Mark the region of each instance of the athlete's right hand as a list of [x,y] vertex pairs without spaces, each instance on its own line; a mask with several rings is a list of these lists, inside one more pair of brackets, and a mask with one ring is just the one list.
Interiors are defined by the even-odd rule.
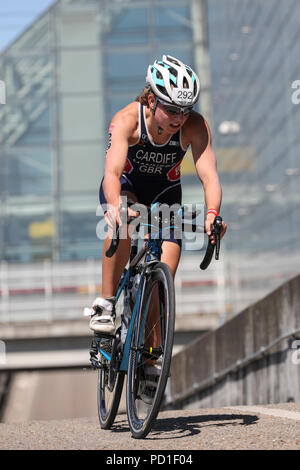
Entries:
[[[113,230],[115,229],[117,223],[120,227],[123,225],[124,219],[124,213],[127,209],[124,207],[119,207],[111,206],[106,212],[104,216],[109,227]],[[137,212],[128,207],[127,210],[127,220],[131,217],[136,217],[140,214]]]
[[117,206],[110,205],[110,206],[105,213],[104,217],[109,228],[113,230],[116,228],[116,225],[122,226],[122,223],[120,213],[120,208]]

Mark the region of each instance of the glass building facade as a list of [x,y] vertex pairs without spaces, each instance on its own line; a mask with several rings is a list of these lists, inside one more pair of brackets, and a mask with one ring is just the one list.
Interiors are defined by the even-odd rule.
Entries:
[[[114,113],[134,99],[144,86],[147,65],[164,53],[174,55],[190,65],[199,73],[202,87],[199,109],[210,124],[223,192],[222,214],[229,226],[223,250],[229,286],[227,298],[230,311],[241,305],[235,298],[246,275],[252,288],[261,283],[259,276],[264,272],[264,283],[270,280],[269,266],[274,281],[269,284],[270,289],[279,280],[298,272],[297,263],[300,252],[299,232],[300,168],[300,106],[297,91],[300,69],[297,47],[300,30],[300,4],[297,0],[113,0],[58,0],[0,55],[0,79],[6,82],[6,104],[0,107],[0,259],[12,263],[24,263],[50,259],[57,261],[75,261],[101,257],[101,243],[96,235],[99,184],[103,173],[108,125]],[[185,202],[202,202],[203,195],[194,171],[191,156],[187,155],[182,170]]]
[[47,258],[58,260],[77,260],[100,255],[99,241],[96,236],[98,191],[103,169],[108,125],[114,113],[135,99],[144,86],[146,70],[149,63],[166,51],[170,54],[178,55],[188,63],[194,64],[193,43],[193,29],[191,25],[191,6],[189,1],[117,1],[95,0],[75,1],[59,0],[0,55],[1,78],[6,83],[7,103],[0,112],[1,188],[1,213],[0,242],[1,258],[11,262],[30,262]]
[[300,76],[300,65],[297,45],[300,32],[300,4],[295,0],[280,1],[276,0],[261,1],[257,0],[208,0],[208,8],[212,98],[214,115],[215,146],[223,181],[226,219],[230,221],[231,245],[244,252],[259,253],[263,251],[277,250],[281,252],[299,251],[299,210],[300,168],[299,164],[300,136],[300,107],[293,102],[293,84]]
[[300,33],[300,3],[295,0],[282,1],[278,0],[208,0],[208,38],[211,73],[214,143],[223,187],[224,203],[222,213],[229,225],[226,239],[228,275],[228,312],[237,313],[238,309],[252,302],[289,278],[299,273],[300,259],[300,222],[299,218],[300,200],[300,117],[299,92],[300,64],[297,45]]

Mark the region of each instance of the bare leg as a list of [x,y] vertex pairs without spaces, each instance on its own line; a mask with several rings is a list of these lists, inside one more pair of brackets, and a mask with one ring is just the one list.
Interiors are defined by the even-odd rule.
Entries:
[[[146,334],[147,340],[146,342],[147,346],[158,347],[161,341],[160,330],[159,315],[158,294],[156,289],[153,293],[149,309],[149,314],[147,318],[146,330]],[[181,251],[180,246],[173,242],[164,242],[162,247],[163,251],[161,261],[167,264],[170,269],[174,279],[179,262],[180,258]],[[147,361],[147,364],[153,364],[153,361]]]
[[[116,295],[117,288],[123,271],[128,261],[130,253],[131,240],[129,236],[127,230],[127,239],[120,239],[118,248],[115,254],[109,259],[105,254],[110,245],[111,241],[111,230],[109,230],[108,235],[104,242],[102,258],[102,297],[107,298]],[[121,192],[121,195],[125,195],[129,199],[136,202],[136,199],[133,193],[127,192]]]
[[111,243],[111,238],[107,237],[104,242],[102,260],[102,297],[107,298],[116,295],[117,287],[123,271],[128,261],[130,252],[130,238],[126,239],[121,239],[117,250],[115,254],[109,259],[105,254]]
[[174,280],[175,276],[179,262],[181,253],[181,249],[177,243],[171,242],[163,242],[162,248],[162,252],[161,261],[167,264],[169,267],[173,276]]

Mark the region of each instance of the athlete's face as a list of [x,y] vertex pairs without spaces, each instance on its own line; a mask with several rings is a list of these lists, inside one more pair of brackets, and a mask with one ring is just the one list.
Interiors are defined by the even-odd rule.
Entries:
[[[155,118],[157,122],[165,131],[173,133],[180,129],[188,119],[190,113],[192,108],[188,108],[182,109],[178,107],[170,105],[162,100],[157,100],[157,104],[155,112]],[[153,96],[153,100],[150,101],[150,108],[154,108],[156,99]]]

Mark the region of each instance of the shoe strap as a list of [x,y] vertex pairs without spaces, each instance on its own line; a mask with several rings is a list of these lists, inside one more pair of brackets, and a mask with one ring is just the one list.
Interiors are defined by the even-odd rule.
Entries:
[[114,302],[113,302],[110,300],[101,297],[97,297],[93,303],[93,308],[98,307],[104,308],[104,309],[108,311],[112,311],[114,307]]

